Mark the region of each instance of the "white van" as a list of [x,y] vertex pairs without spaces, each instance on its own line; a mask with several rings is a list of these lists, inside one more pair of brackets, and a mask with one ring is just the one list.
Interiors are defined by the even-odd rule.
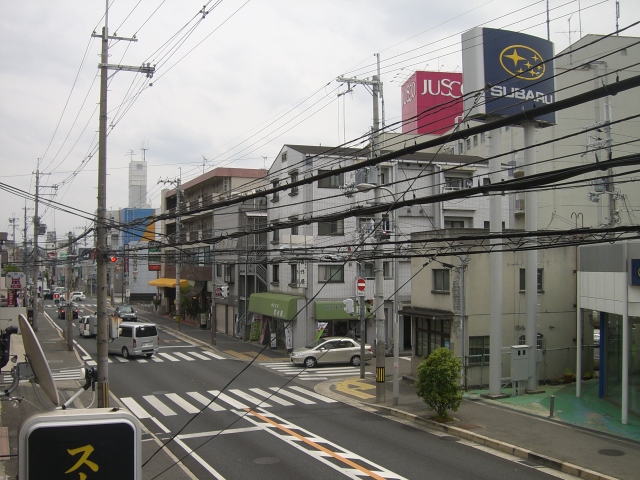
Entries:
[[110,333],[111,339],[108,345],[108,353],[120,354],[124,357],[145,355],[150,357],[159,351],[159,344],[158,331],[155,324],[135,322],[117,322],[118,318],[112,318]]
[[78,323],[79,335],[84,338],[88,337],[97,336],[97,315],[91,315],[89,316],[83,316],[78,319]]

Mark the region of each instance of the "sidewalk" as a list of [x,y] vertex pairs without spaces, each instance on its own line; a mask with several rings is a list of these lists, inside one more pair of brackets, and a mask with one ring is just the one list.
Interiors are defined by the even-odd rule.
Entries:
[[[416,394],[413,382],[409,377],[409,362],[401,358],[399,366],[399,395],[395,403],[392,388],[393,357],[386,357],[385,403],[377,404],[375,396],[375,376],[361,380],[355,376],[316,384],[316,391],[357,407],[396,417],[520,457],[525,461],[548,466],[582,478],[595,479],[636,479],[640,468],[640,419],[629,417],[629,425],[620,425],[620,409],[596,397],[598,389],[586,381],[582,399],[575,398],[575,385],[545,388],[545,393],[489,401],[481,397],[481,391],[468,392],[459,410],[453,414],[455,421],[444,425],[429,419],[433,414]],[[189,325],[178,325],[168,317],[140,311],[140,318],[156,323],[161,331],[170,332],[205,348],[212,348],[221,354],[247,360],[258,357],[260,361],[287,361],[286,353],[237,339],[233,336],[217,333],[215,347],[211,347],[211,331]],[[4,398],[0,405],[1,427],[7,427],[11,457],[0,464],[0,478],[16,479],[18,466],[17,451],[18,427],[25,418],[41,408],[34,387],[22,382],[13,396],[25,397],[14,409]],[[69,351],[59,332],[42,314],[39,319],[37,336],[54,376],[65,369],[76,369],[83,364],[73,351]],[[149,478],[173,464],[175,460],[163,450],[143,472],[143,478]],[[55,380],[63,402],[78,390],[81,380]],[[157,442],[143,431],[143,463],[158,447]],[[175,466],[159,479],[186,479],[194,477]],[[77,408],[92,407],[93,394],[89,391],[82,394],[73,405]],[[16,335],[11,338],[12,354],[19,354],[19,361],[25,361],[20,353],[21,337]],[[549,418],[549,395],[555,395],[554,418]],[[368,372],[375,372],[375,361],[370,361],[366,368]],[[7,372],[13,364],[9,363],[5,368]]]
[[[24,380],[11,395],[21,401],[11,401],[4,395],[0,404],[0,432],[5,432],[8,442],[3,442],[4,437],[0,434],[0,480],[13,480],[18,478],[18,438],[20,425],[31,415],[54,409],[54,405],[39,388]],[[40,314],[38,320],[38,330],[36,336],[51,370],[59,393],[59,403],[63,404],[82,388],[85,379],[79,379],[79,369],[84,365],[77,353],[68,349],[62,333],[44,314]],[[157,478],[161,480],[196,480],[195,476],[178,466],[174,466],[176,462],[173,456],[163,448],[142,470],[143,478]],[[143,465],[160,447],[160,441],[143,428],[141,456]],[[97,400],[95,394],[90,389],[81,394],[69,408],[97,408]],[[24,349],[21,335],[11,335],[11,355],[17,355],[17,362],[25,362]],[[10,385],[10,369],[15,365],[10,361],[3,370],[5,381],[3,391]],[[112,395],[109,407],[119,406]],[[78,334],[76,325],[73,332],[74,336]]]

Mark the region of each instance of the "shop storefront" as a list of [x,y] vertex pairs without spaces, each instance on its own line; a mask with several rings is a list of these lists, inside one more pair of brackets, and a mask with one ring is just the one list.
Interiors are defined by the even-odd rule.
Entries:
[[356,313],[352,315],[347,314],[344,309],[345,304],[341,301],[315,301],[315,313],[317,338],[333,336],[347,336],[356,339],[358,342],[360,338],[360,323],[358,314],[358,306],[355,307]]
[[249,321],[251,325],[249,340],[257,342],[262,345],[268,345],[272,348],[287,350],[289,353],[293,348],[294,323],[305,320],[298,318],[299,312],[298,301],[305,301],[304,297],[295,296],[277,293],[264,292],[250,295],[249,304]]

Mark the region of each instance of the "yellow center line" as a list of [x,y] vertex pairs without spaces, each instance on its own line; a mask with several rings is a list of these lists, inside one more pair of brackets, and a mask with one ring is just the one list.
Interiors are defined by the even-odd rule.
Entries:
[[367,475],[378,480],[386,480],[385,478],[378,475],[348,459],[347,459],[328,449],[291,430],[276,422],[250,409],[244,409],[249,413],[272,425],[286,433],[299,439],[300,440],[313,447],[358,470]]

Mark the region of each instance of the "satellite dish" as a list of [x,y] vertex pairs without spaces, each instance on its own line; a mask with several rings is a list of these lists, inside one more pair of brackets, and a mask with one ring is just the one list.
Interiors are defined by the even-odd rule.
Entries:
[[59,401],[58,392],[53,379],[51,371],[39,343],[31,326],[23,314],[18,315],[19,328],[23,338],[23,342],[27,360],[32,369],[35,380],[40,386],[55,406],[59,406]]

